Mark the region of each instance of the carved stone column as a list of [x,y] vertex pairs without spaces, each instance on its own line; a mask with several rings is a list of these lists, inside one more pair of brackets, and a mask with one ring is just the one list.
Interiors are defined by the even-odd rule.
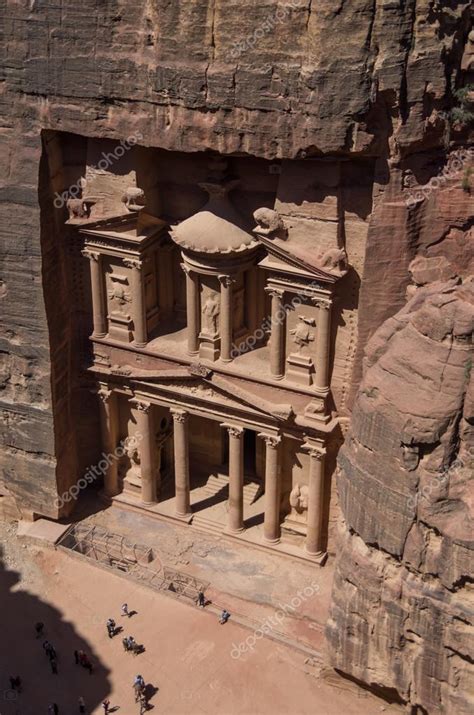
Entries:
[[189,452],[189,426],[188,421],[189,415],[186,411],[179,409],[171,409],[174,423],[174,455],[175,477],[175,507],[176,515],[182,517],[189,516],[191,512],[190,505]]
[[271,312],[271,329],[270,352],[270,367],[272,376],[276,379],[283,379],[285,371],[285,350],[286,328],[286,312],[283,307],[283,302],[284,290],[272,287],[268,287],[264,289],[272,297]]
[[144,504],[150,505],[156,503],[157,499],[156,468],[154,436],[152,407],[149,403],[138,400],[135,403],[136,412],[135,415],[137,426],[136,436],[138,440],[138,449],[140,460],[141,482],[141,499]]
[[224,362],[230,362],[232,359],[231,355],[233,334],[232,325],[232,285],[234,281],[230,276],[225,275],[218,276],[221,286],[220,319],[220,359]]
[[86,249],[81,253],[90,260],[91,291],[92,295],[93,325],[93,337],[100,338],[104,337],[107,333],[107,324],[106,311],[105,292],[103,275],[101,254],[96,252]]
[[281,491],[280,478],[280,449],[281,437],[264,434],[260,434],[266,443],[265,482],[265,502],[264,525],[264,541],[271,543],[278,543],[280,540],[280,506]]
[[222,425],[227,428],[229,436],[229,497],[228,530],[230,532],[237,533],[243,531],[244,527],[243,518],[243,495],[244,473],[244,429],[230,425]]
[[118,464],[118,457],[115,453],[118,443],[118,413],[117,394],[103,385],[98,389],[98,394],[101,403],[100,416],[103,454],[110,456],[104,477],[104,491],[107,496],[114,496],[119,493]]
[[134,344],[139,347],[144,347],[147,343],[146,308],[145,309],[144,287],[142,277],[142,270],[143,264],[141,260],[137,259],[124,259],[124,263],[132,272],[131,283],[132,305],[132,312],[134,328]]
[[186,302],[187,324],[187,337],[188,353],[196,355],[199,351],[199,342],[198,338],[200,327],[199,294],[199,279],[195,272],[191,271],[183,264],[181,264],[186,276]]
[[331,308],[332,304],[330,300],[318,299],[314,299],[314,304],[319,308],[317,321],[316,352],[316,361],[314,386],[322,390],[327,390],[329,387],[329,359],[330,337],[330,326]]
[[312,555],[319,555],[322,551],[323,510],[324,506],[324,478],[325,450],[321,447],[317,447],[307,444],[302,448],[309,452],[310,460],[308,495],[307,524],[307,533],[305,545],[305,550]]

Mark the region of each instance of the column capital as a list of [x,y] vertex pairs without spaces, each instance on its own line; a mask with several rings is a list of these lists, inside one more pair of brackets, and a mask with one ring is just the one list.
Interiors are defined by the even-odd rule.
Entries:
[[282,299],[285,293],[285,289],[272,286],[265,286],[264,291],[272,297],[276,297]]
[[308,443],[304,443],[301,448],[308,453],[311,458],[320,461],[324,458],[327,452],[324,447]]
[[124,257],[123,262],[126,267],[134,269],[141,270],[143,263],[144,262],[139,259],[135,258],[125,258]]
[[281,436],[276,435],[272,435],[264,433],[259,433],[258,436],[261,437],[269,448],[276,449],[281,442]]
[[96,391],[96,393],[104,404],[106,404],[109,400],[113,393],[113,390],[109,389],[105,386],[100,386]]
[[311,302],[317,307],[321,309],[330,310],[332,306],[332,300],[328,298],[324,298],[317,296],[311,298]]
[[101,254],[100,252],[91,250],[86,248],[81,251],[82,255],[92,261],[99,261]]
[[218,279],[221,284],[222,285],[227,288],[229,288],[234,282],[235,284],[235,278],[229,275],[224,274],[222,275],[218,275]]
[[137,398],[134,398],[130,401],[132,404],[139,412],[144,412],[142,413],[148,414],[151,408],[151,403],[141,400]]
[[243,437],[244,433],[244,428],[238,426],[225,423],[224,423],[220,425],[227,430],[230,437],[241,439]]
[[172,408],[170,411],[173,417],[174,422],[179,423],[184,423],[188,420],[189,416],[189,413],[184,410],[180,409],[176,409]]
[[180,265],[181,268],[186,275],[191,278],[192,277],[195,275],[195,271],[194,271],[183,262],[181,262]]

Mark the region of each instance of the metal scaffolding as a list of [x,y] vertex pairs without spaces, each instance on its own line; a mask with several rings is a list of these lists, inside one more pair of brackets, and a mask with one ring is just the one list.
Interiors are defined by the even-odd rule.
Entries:
[[166,591],[180,597],[196,600],[199,591],[205,592],[209,584],[188,574],[183,573],[162,565],[161,561],[149,546],[131,542],[122,535],[109,531],[102,527],[85,524],[75,524],[68,530],[58,542],[57,546],[73,552],[94,562],[105,568],[117,571],[130,578],[156,590]]

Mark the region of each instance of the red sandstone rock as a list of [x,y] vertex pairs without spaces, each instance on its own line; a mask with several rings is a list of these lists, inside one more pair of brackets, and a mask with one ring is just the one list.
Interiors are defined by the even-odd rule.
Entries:
[[334,666],[367,683],[394,688],[409,704],[422,706],[426,712],[470,713],[474,703],[468,683],[473,676],[472,655],[474,611],[469,593],[474,566],[473,532],[474,520],[473,502],[474,438],[472,410],[472,338],[474,326],[474,294],[472,281],[461,285],[436,283],[419,289],[406,306],[376,332],[366,349],[366,370],[353,413],[352,427],[339,456],[338,488],[344,521],[333,592],[333,604],[327,631]]

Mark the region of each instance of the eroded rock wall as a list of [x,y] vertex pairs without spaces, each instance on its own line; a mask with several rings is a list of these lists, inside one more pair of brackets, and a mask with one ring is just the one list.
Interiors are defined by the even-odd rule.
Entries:
[[474,515],[472,502],[474,465],[473,371],[474,283],[471,277],[429,282],[440,268],[436,258],[416,260],[412,267],[413,278],[424,284],[410,290],[408,304],[376,332],[367,346],[364,376],[353,412],[351,428],[339,455],[338,489],[343,517],[330,618],[327,630],[333,666],[369,684],[395,689],[406,702],[429,713],[471,713],[474,707],[473,679],[474,609],[473,586],[474,564]]

